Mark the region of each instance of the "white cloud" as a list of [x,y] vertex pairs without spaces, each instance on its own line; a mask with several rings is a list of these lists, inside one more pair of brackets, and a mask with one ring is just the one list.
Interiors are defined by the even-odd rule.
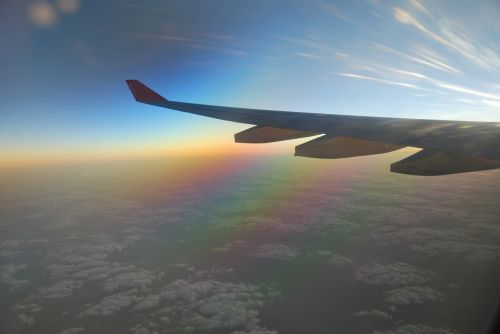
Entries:
[[[498,107],[500,104],[500,94],[492,93],[442,81],[430,77],[421,73],[396,68],[373,64],[371,67],[363,66],[362,68],[371,72],[376,73],[381,76],[383,72],[385,77],[376,77],[353,73],[337,73],[338,75],[351,78],[367,80],[389,85],[394,85],[417,90],[439,94],[446,91],[448,92],[464,94],[470,96],[485,98],[490,100],[482,100],[483,103],[491,106]],[[417,80],[421,83],[419,85],[384,78],[388,76],[389,72],[391,72],[400,79],[401,77],[409,79]],[[434,89],[429,88],[425,88],[424,84],[434,86]]]
[[190,272],[194,272],[195,270],[195,269],[192,265],[185,263],[171,263],[173,264],[169,264],[170,269],[171,268],[175,268],[184,269],[186,271]]
[[428,16],[432,16],[431,12],[425,7],[421,1],[417,0],[409,0],[410,4],[419,11],[423,13]]
[[26,264],[15,265],[13,264],[6,264],[0,266],[0,282],[4,284],[9,287],[9,291],[15,291],[23,288],[29,285],[30,282],[27,280],[21,280],[16,278],[18,272],[23,270],[27,268]]
[[84,332],[84,329],[81,327],[71,327],[73,328],[68,328],[60,332],[62,333],[59,334],[76,334]]
[[339,266],[343,266],[351,264],[352,262],[349,258],[336,254],[335,254],[331,256],[328,262],[330,264]]
[[70,280],[65,280],[58,282],[51,287],[42,289],[42,295],[46,298],[52,299],[59,298],[63,298],[71,296],[75,290],[81,287],[81,282]]
[[364,318],[375,320],[382,320],[387,321],[392,319],[391,315],[385,312],[378,310],[372,310],[368,311],[360,311],[354,314],[355,317]]
[[492,94],[487,92],[484,92],[469,88],[449,83],[436,81],[433,81],[435,85],[441,88],[444,88],[451,91],[472,95],[480,97],[498,100],[500,100],[500,95],[496,94]]
[[164,274],[160,273],[158,274],[147,270],[139,269],[135,269],[137,270],[127,272],[123,272],[110,278],[103,282],[103,289],[107,291],[115,291],[122,288],[136,288],[142,290],[146,290],[150,288],[155,281],[158,281],[164,278]]
[[[130,265],[126,265],[118,263],[114,263],[95,261],[97,262],[92,261],[89,263],[83,263],[86,265],[93,265],[93,266],[80,270],[76,271],[72,273],[71,277],[75,279],[87,281],[101,281],[122,273],[127,272],[134,270],[134,267]],[[71,269],[77,269],[78,266],[74,267],[69,268]]]
[[333,5],[330,1],[321,0],[317,0],[312,3],[315,3],[321,11],[321,14],[325,14],[325,13],[333,16],[337,18],[351,23],[358,24],[358,22],[344,13],[337,7]]
[[151,329],[147,327],[145,327],[140,324],[136,325],[129,329],[132,334],[159,334],[159,332],[154,329]]
[[212,45],[210,40],[206,38],[202,38],[182,36],[159,34],[130,33],[129,33],[123,35],[126,36],[144,39],[152,39],[169,43],[175,43],[179,46],[182,46],[188,48],[201,49],[218,52],[225,54],[240,57],[246,56],[247,52],[241,50],[239,45],[232,48],[220,47],[214,44]]
[[312,226],[312,233],[318,237],[327,235],[328,234],[336,234],[344,236],[346,239],[349,235],[353,235],[360,228],[359,224],[352,221],[334,216],[322,219]]
[[286,261],[290,261],[298,255],[298,252],[292,248],[283,244],[266,244],[260,246],[249,255],[259,258],[266,258],[279,260]]
[[375,264],[360,267],[356,270],[355,275],[356,279],[365,283],[373,285],[380,285],[397,286],[422,284],[430,280],[434,277],[433,273],[427,270],[417,268],[409,264],[397,262],[397,263],[387,264],[389,265]]
[[30,327],[34,325],[35,323],[36,322],[34,317],[32,316],[21,313],[17,315],[17,321],[21,327]]
[[452,330],[446,328],[438,327],[430,327],[426,325],[404,325],[392,330],[378,330],[373,332],[373,334],[455,334],[456,332]]
[[178,280],[162,288],[159,294],[162,301],[166,306],[160,309],[157,313],[163,323],[179,333],[210,330],[215,331],[227,330],[256,331],[261,330],[258,310],[263,306],[267,296],[254,285],[243,283],[228,283],[210,280],[204,281],[196,281]]
[[351,78],[373,81],[385,84],[399,86],[407,88],[421,90],[420,88],[415,85],[409,83],[394,81],[363,75],[359,74],[351,73],[337,73],[338,75]]
[[42,311],[42,309],[38,304],[34,303],[31,303],[27,304],[16,304],[13,306],[13,310],[17,311],[21,311],[27,313],[34,313]]
[[386,293],[385,300],[388,303],[394,305],[403,305],[422,304],[431,301],[442,301],[444,297],[443,294],[432,288],[424,286],[410,286],[391,290]]
[[233,273],[235,269],[231,268],[219,268],[214,267],[204,270],[199,270],[192,273],[189,277],[193,279],[199,280],[204,279],[213,279],[220,276],[226,276]]
[[24,243],[23,241],[15,240],[1,240],[0,243],[0,257],[5,258],[13,258],[19,254],[21,253],[21,247]]
[[324,58],[315,54],[310,53],[298,52],[297,52],[292,53],[296,56],[303,58],[310,59],[322,59]]
[[269,330],[260,328],[256,329],[252,329],[247,331],[235,331],[230,334],[277,334],[278,332],[273,330]]
[[236,247],[240,246],[245,243],[244,242],[243,240],[236,240],[213,248],[211,249],[215,252],[225,252],[230,250]]
[[465,58],[484,69],[496,69],[500,68],[500,58],[496,52],[489,48],[477,45],[473,40],[456,22],[446,17],[442,17],[438,20],[433,19],[433,21],[438,22],[438,26],[433,29],[408,12],[396,6],[393,10],[393,15],[396,20],[404,24],[412,26],[433,40],[451,49]]
[[330,257],[333,253],[331,251],[327,250],[320,250],[316,252],[316,255],[321,256],[325,256]]
[[[424,256],[452,255],[468,261],[472,264],[481,265],[490,261],[500,258],[500,247],[496,244],[496,240],[489,240],[488,236],[494,237],[495,225],[492,229],[490,224],[471,224],[463,228],[459,227],[443,230],[439,230],[435,228],[419,227],[411,227],[399,229],[381,229],[373,236],[378,240],[385,244],[401,244],[418,253]],[[483,236],[478,236],[478,233],[483,233]],[[439,214],[435,212],[434,217]]]
[[397,69],[389,68],[389,70],[393,71],[393,72],[405,77],[415,78],[420,79],[427,79],[427,76],[423,75],[423,74],[411,71]]
[[3,258],[13,258],[22,252],[10,249],[0,249],[0,257]]
[[133,289],[127,291],[108,296],[102,299],[100,303],[96,304],[85,310],[80,313],[79,316],[106,316],[114,314],[131,305],[138,300],[137,294],[138,290],[137,289]]
[[155,294],[151,294],[141,298],[140,302],[136,305],[135,309],[141,310],[150,309],[159,306],[161,299],[160,295]]
[[426,66],[429,69],[433,69],[445,72],[450,74],[459,75],[463,74],[462,71],[450,65],[443,57],[439,55],[435,52],[421,47],[414,47],[415,50],[413,54],[410,54],[399,51],[382,44],[378,43],[374,43],[375,49],[381,51],[393,54],[417,64]]

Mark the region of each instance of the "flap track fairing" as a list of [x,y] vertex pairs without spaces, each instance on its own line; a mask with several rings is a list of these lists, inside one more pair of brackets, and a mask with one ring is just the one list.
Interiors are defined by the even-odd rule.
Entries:
[[387,143],[385,143],[338,136],[336,137],[323,136],[295,147],[295,156],[326,159],[334,159],[377,154],[385,153],[397,150],[405,147]]
[[500,161],[484,159],[476,157],[455,155],[443,152],[439,152],[423,150],[398,162],[391,164],[391,171],[396,173],[426,176],[433,176],[469,172],[494,169],[500,168]]

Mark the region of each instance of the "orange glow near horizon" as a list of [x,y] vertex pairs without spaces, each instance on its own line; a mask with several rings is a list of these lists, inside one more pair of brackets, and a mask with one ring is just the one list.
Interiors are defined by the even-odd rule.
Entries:
[[193,156],[220,156],[255,155],[282,154],[293,154],[294,146],[299,143],[293,143],[300,140],[266,144],[243,144],[225,141],[216,140],[208,138],[207,140],[185,142],[180,144],[162,143],[155,146],[141,146],[90,148],[80,147],[72,148],[60,148],[32,150],[19,150],[11,152],[3,152],[0,161],[0,168],[12,168],[28,166],[60,164],[68,164],[99,161],[104,161],[174,157]]
[[[66,148],[62,149],[32,150],[5,152],[0,156],[0,169],[45,165],[70,164],[105,161],[148,159],[158,159],[172,157],[208,157],[262,155],[293,155],[294,147],[312,138],[305,138],[274,143],[258,144],[244,144],[208,138],[202,141],[195,140],[181,144],[163,143],[153,146],[139,146],[91,148],[79,147],[71,149]],[[405,153],[415,153],[415,148],[407,147],[398,151]]]

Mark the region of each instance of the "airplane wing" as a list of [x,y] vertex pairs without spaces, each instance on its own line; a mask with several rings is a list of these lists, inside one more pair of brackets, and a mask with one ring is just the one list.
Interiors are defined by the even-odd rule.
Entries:
[[265,143],[321,135],[317,138],[295,147],[295,155],[313,158],[334,159],[385,153],[409,146],[423,148],[419,152],[391,165],[391,171],[397,173],[428,176],[468,172],[500,168],[500,123],[492,122],[474,122],[355,116],[252,109],[208,105],[171,101],[166,99],[137,80],[126,80],[128,85],[136,101],[170,109],[233,122],[255,125],[235,135],[235,141],[241,143]]

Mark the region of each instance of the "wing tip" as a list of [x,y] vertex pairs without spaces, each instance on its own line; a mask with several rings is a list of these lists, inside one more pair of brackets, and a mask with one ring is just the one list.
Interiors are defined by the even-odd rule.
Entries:
[[126,82],[130,90],[136,101],[144,103],[149,103],[151,104],[169,101],[148,87],[138,80],[134,79],[127,79]]

